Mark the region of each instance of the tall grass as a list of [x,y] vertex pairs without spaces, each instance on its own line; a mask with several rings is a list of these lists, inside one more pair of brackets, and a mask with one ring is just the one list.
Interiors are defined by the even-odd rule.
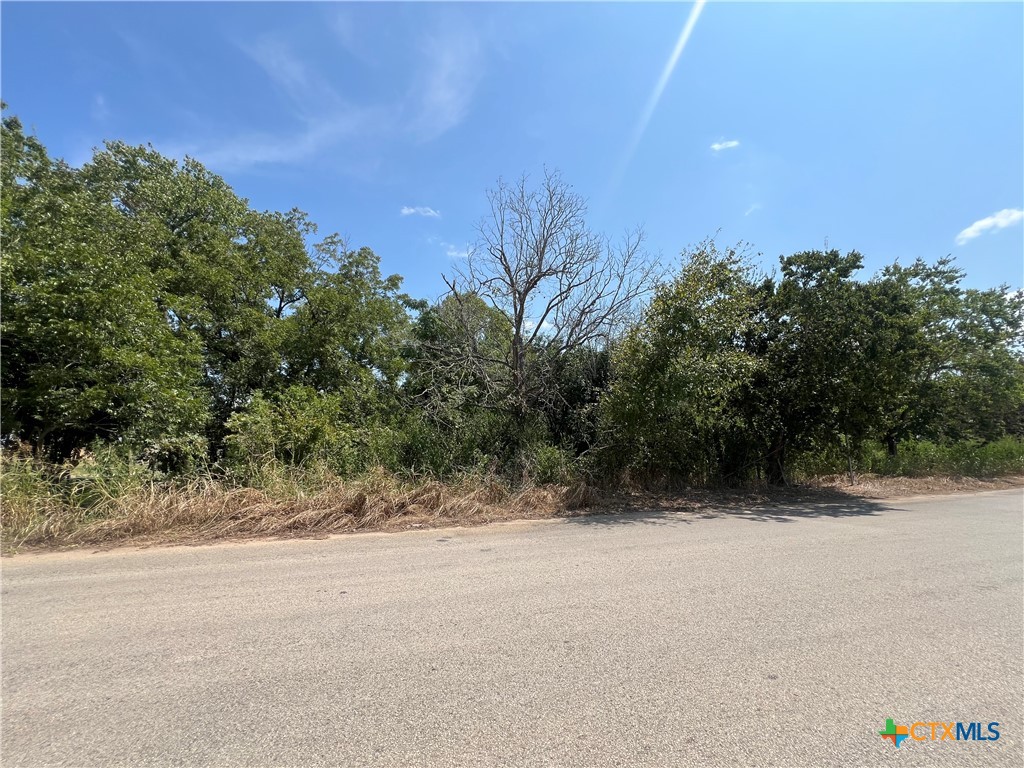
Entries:
[[3,549],[7,552],[42,546],[103,545],[127,541],[165,540],[196,541],[249,536],[317,534],[446,522],[473,524],[508,518],[550,516],[594,504],[599,499],[593,490],[582,484],[533,486],[515,490],[495,475],[467,474],[447,483],[416,477],[401,478],[384,470],[371,470],[357,480],[341,480],[325,468],[293,468],[270,462],[248,476],[244,485],[230,475],[201,474],[179,479],[160,478],[140,466],[119,466],[116,462],[96,463],[84,470],[48,467],[24,457],[0,456],[2,507],[0,518]]
[[[555,516],[606,501],[590,486],[575,479],[564,455],[551,453],[538,456],[530,473],[540,485],[528,481],[514,489],[502,475],[482,469],[455,476],[445,483],[426,476],[400,476],[382,469],[371,469],[356,479],[341,479],[322,463],[294,468],[275,461],[249,465],[239,474],[199,472],[176,478],[159,475],[131,457],[102,450],[72,465],[56,466],[38,462],[19,452],[0,451],[0,541],[5,552],[44,546],[99,546],[122,542],[215,540],[229,537],[303,535],[439,524],[473,524],[502,519]],[[1006,439],[988,444],[941,445],[925,442],[904,443],[896,456],[889,456],[879,445],[866,445],[854,461],[858,474],[910,477],[961,476],[980,478],[1024,474],[1024,441]],[[846,457],[838,454],[811,453],[796,458],[793,475],[800,480],[846,473]]]

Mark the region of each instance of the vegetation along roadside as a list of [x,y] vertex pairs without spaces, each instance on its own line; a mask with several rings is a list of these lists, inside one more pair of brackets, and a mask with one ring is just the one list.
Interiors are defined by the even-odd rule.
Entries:
[[477,240],[436,303],[409,297],[398,275],[384,276],[375,252],[318,231],[302,211],[258,211],[194,159],[177,162],[148,148],[110,141],[78,169],[56,159],[9,114],[3,118],[0,229],[3,544],[6,552],[26,547],[332,531],[565,514],[613,506],[640,488],[737,489],[754,495],[839,474],[847,484],[884,476],[985,478],[1024,474],[1024,299],[1001,285],[984,290],[962,287],[963,272],[949,259],[895,263],[865,277],[860,253],[813,249],[783,257],[766,273],[747,245],[723,248],[711,239],[686,248],[672,269],[646,251],[641,229],[613,239],[588,228],[586,202],[554,171],[497,184],[487,195]]

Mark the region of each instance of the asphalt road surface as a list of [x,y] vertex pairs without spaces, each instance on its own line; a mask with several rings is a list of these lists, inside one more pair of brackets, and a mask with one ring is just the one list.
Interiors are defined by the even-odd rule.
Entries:
[[[736,765],[769,766],[1024,765],[1024,496],[1011,491],[884,503],[859,501],[792,505],[702,516],[656,513],[327,539],[14,557],[4,560],[2,579],[2,766],[225,766],[248,765],[521,766]],[[1000,723],[998,741],[904,741],[899,749],[878,735],[888,717],[901,726],[920,721]]]

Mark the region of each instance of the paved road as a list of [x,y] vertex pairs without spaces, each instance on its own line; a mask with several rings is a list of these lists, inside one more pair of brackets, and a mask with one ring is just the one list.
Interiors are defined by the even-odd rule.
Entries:
[[[880,504],[853,500],[827,505],[795,505],[700,517],[661,513],[399,534],[204,547],[15,557],[4,562],[2,608],[3,766],[296,765],[497,765],[1016,766],[1024,764],[1024,587],[1024,497],[1013,491]],[[877,734],[887,717],[908,725],[914,721],[999,721],[1002,737],[997,742],[906,742],[897,750]]]

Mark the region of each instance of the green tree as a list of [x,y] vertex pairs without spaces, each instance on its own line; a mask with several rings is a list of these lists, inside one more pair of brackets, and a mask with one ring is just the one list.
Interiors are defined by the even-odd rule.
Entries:
[[206,406],[198,393],[201,364],[199,341],[191,332],[175,333],[158,299],[159,285],[148,268],[149,244],[124,222],[122,215],[86,183],[81,173],[49,157],[37,139],[25,135],[16,117],[3,119],[2,221],[4,255],[0,277],[3,300],[3,432],[30,441],[38,454],[60,459],[96,439],[116,439],[144,446],[168,436],[186,436],[201,428]]
[[181,164],[149,148],[110,141],[80,172],[91,190],[104,201],[104,206],[118,213],[140,243],[147,245],[148,267],[157,286],[152,297],[167,314],[172,331],[180,335],[195,335],[200,341],[210,417],[206,429],[215,455],[223,441],[225,420],[257,389],[270,385],[280,367],[272,307],[274,271],[267,269],[283,250],[280,242],[275,243],[275,257],[267,256],[266,239],[288,234],[301,247],[301,221],[289,228],[276,217],[256,215],[223,180],[189,157]]
[[749,390],[748,413],[752,413],[756,432],[766,439],[765,468],[767,479],[774,484],[786,483],[787,456],[794,450],[807,450],[845,440],[848,454],[853,452],[850,442],[861,439],[871,420],[869,404],[863,399],[865,358],[870,330],[865,318],[862,285],[852,277],[862,266],[862,257],[857,251],[842,255],[838,250],[802,252],[780,259],[781,277],[764,281],[761,337],[753,339],[752,350],[766,362]]
[[602,426],[607,458],[614,468],[650,473],[668,473],[700,481],[721,477],[742,470],[743,451],[735,446],[736,435],[744,426],[735,402],[764,364],[744,346],[755,321],[757,295],[755,274],[739,249],[720,251],[711,240],[685,253],[682,268],[674,278],[659,285],[647,311],[614,352],[612,385],[602,403]]
[[1006,286],[986,291],[960,288],[964,273],[947,258],[930,265],[920,260],[908,266],[890,265],[870,282],[871,326],[875,329],[873,354],[869,362],[867,394],[875,399],[879,411],[874,433],[886,444],[890,456],[896,453],[899,442],[910,438],[938,440],[993,440],[1018,428],[1022,401],[1021,353],[1022,301],[1020,294],[1010,294]]
[[341,476],[351,476],[377,465],[395,466],[398,453],[398,438],[393,430],[373,417],[354,418],[352,394],[323,393],[306,386],[292,385],[270,396],[258,393],[228,420],[227,457],[229,465],[249,480],[258,480],[263,472],[281,465],[310,468],[324,467]]
[[462,469],[495,463],[506,466],[514,460],[513,430],[523,431],[529,425],[513,423],[502,404],[493,402],[494,383],[507,369],[510,352],[510,325],[506,316],[473,294],[450,294],[437,304],[424,308],[416,320],[406,354],[409,361],[408,376],[403,386],[407,411],[407,462],[412,466],[426,468],[440,476]]
[[379,268],[379,257],[370,249],[348,250],[336,234],[316,245],[317,263],[323,266],[311,272],[303,300],[285,320],[285,335],[283,358],[284,381],[313,387],[324,392],[334,392],[353,387],[362,391],[375,391],[393,401],[405,369],[404,348],[408,342],[410,327],[409,311],[419,306],[400,291],[402,279],[397,275],[383,277]]

